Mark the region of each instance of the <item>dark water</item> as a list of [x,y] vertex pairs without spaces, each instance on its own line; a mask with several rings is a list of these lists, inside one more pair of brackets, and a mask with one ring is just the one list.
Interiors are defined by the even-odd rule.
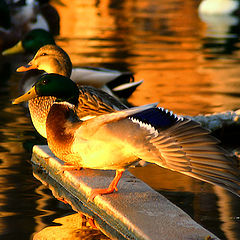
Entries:
[[[55,4],[61,18],[61,33],[56,42],[68,52],[75,66],[98,66],[116,69],[133,71],[137,80],[144,79],[144,82],[128,101],[135,105],[146,104],[152,102],[159,102],[164,107],[170,109],[179,114],[192,115],[203,113],[210,113],[236,109],[240,107],[240,63],[239,18],[224,18],[222,23],[220,18],[207,24],[200,19],[197,12],[199,1],[193,0],[184,1],[176,0],[146,0],[136,1],[132,0],[120,1],[107,0],[103,1],[80,1],[74,0],[70,3],[64,0],[65,6]],[[33,177],[30,161],[31,155],[31,149],[34,144],[41,144],[45,142],[33,129],[26,109],[21,106],[11,106],[11,99],[19,95],[18,87],[21,75],[15,73],[16,67],[24,63],[27,58],[19,57],[0,57],[0,70],[1,74],[0,87],[0,211],[0,239],[31,239],[32,235],[50,226],[57,226],[52,230],[59,232],[66,226],[64,233],[70,228],[66,222],[79,222],[79,226],[75,226],[76,230],[69,230],[71,239],[105,239],[101,234],[81,223],[81,219],[69,208],[54,198],[49,190]],[[179,174],[168,171],[154,165],[132,171],[138,176],[188,213],[198,222],[222,239],[240,240],[240,199],[224,190]],[[239,147],[238,142],[227,144],[232,149]]]

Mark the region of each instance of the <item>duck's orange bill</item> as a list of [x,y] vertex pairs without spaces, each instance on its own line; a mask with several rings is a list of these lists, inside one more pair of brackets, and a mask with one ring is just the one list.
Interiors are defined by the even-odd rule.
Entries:
[[38,96],[35,89],[35,86],[33,86],[28,92],[17,98],[12,101],[12,104],[18,104],[22,102],[30,100]]
[[37,69],[35,67],[31,65],[26,65],[28,66],[22,66],[16,69],[18,70],[15,71],[20,72],[24,72],[28,71],[32,69]]

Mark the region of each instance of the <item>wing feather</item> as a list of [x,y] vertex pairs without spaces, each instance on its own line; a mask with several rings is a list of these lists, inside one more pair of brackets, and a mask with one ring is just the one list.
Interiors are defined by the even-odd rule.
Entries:
[[150,161],[163,167],[171,169],[204,181],[224,187],[239,196],[240,196],[240,171],[233,166],[233,161],[227,156],[225,151],[220,147],[218,145],[219,141],[210,135],[208,130],[202,128],[199,124],[188,119],[178,120],[178,122],[169,128],[161,131],[159,128],[159,135],[156,137],[149,140],[155,148],[159,151],[158,159],[151,159]]

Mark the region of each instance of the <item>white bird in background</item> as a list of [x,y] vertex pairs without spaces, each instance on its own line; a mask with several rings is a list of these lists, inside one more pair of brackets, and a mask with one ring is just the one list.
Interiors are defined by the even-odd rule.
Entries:
[[227,15],[232,14],[239,9],[239,2],[235,0],[203,0],[200,4],[198,10],[199,14],[223,15]]

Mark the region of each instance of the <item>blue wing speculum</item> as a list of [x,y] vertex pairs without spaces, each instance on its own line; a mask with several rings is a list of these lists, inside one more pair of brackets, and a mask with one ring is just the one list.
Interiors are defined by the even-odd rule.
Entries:
[[140,121],[143,123],[149,124],[156,129],[157,129],[161,130],[166,129],[172,126],[183,119],[183,117],[180,117],[175,114],[174,115],[172,111],[168,111],[167,109],[156,107],[158,108],[153,108],[145,110],[139,113],[133,114],[130,118]]

